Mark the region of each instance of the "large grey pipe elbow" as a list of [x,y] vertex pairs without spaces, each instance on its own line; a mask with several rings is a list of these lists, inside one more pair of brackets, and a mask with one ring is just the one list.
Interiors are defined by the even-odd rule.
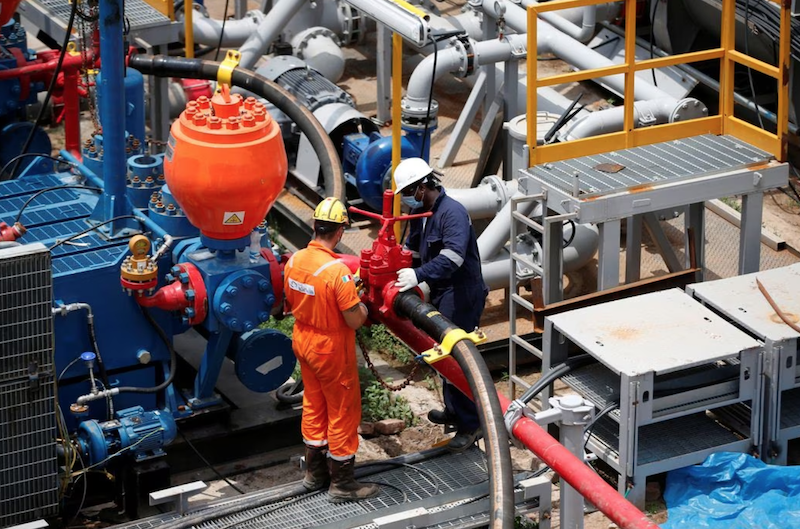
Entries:
[[[250,11],[241,20],[226,20],[221,48],[239,48],[256,30],[265,17],[261,11]],[[222,21],[205,16],[195,10],[193,18],[194,41],[199,44],[216,48],[220,42],[220,34],[222,30]],[[184,39],[184,25],[181,24],[180,36]]]
[[[634,128],[699,118],[709,115],[707,107],[694,98],[687,98],[679,101],[672,98],[664,98],[650,101],[636,101],[634,105]],[[559,136],[560,141],[575,140],[623,130],[624,126],[624,107],[616,107],[590,113],[570,124]]]
[[252,70],[259,58],[267,52],[270,46],[289,22],[304,5],[307,0],[280,0],[273,7],[250,36],[243,44],[240,49],[241,54],[239,67]]

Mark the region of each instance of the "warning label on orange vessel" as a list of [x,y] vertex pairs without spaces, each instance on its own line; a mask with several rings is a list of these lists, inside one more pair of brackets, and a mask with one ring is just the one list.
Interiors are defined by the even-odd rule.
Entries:
[[245,211],[237,211],[229,212],[225,211],[223,217],[223,225],[239,225],[243,224],[245,215]]

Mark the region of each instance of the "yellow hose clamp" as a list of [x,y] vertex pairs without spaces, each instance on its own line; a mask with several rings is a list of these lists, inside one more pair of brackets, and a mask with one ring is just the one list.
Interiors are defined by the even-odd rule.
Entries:
[[237,50],[228,50],[225,58],[220,65],[217,74],[217,80],[219,84],[224,84],[232,87],[231,83],[233,70],[238,66],[240,59],[240,52]]
[[421,355],[426,363],[431,364],[450,356],[453,348],[459,342],[466,339],[471,341],[477,345],[486,341],[486,336],[484,332],[478,329],[472,332],[468,333],[462,329],[454,329],[447,333],[441,343],[436,345],[431,349],[425,352]]

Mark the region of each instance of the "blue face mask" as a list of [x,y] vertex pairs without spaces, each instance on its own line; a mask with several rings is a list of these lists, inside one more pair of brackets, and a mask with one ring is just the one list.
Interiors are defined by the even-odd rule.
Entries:
[[415,199],[414,195],[409,196],[401,196],[401,202],[412,210],[419,208],[423,206],[423,202]]

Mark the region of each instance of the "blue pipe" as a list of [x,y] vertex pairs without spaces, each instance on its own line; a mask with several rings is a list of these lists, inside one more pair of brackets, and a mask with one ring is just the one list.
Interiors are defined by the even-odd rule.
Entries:
[[[103,179],[105,183],[103,196],[92,216],[95,220],[107,220],[118,216],[129,215],[133,212],[133,208],[126,195],[125,121],[124,49],[122,0],[101,0],[99,7],[100,31],[100,51],[103,75],[98,91],[103,94],[99,99],[100,118],[103,131],[104,147]],[[134,227],[138,224],[132,219],[125,219],[109,225],[109,234],[114,235],[121,229]]]
[[[61,150],[59,155],[64,159],[74,164],[81,174],[94,186],[104,189],[104,197],[105,195],[105,188],[104,181],[97,176],[94,172],[89,169],[83,164],[71,153],[65,150]],[[150,219],[146,210],[131,207],[132,214],[137,216],[144,220],[145,226],[158,238],[163,239],[168,233],[160,226],[151,219]]]

